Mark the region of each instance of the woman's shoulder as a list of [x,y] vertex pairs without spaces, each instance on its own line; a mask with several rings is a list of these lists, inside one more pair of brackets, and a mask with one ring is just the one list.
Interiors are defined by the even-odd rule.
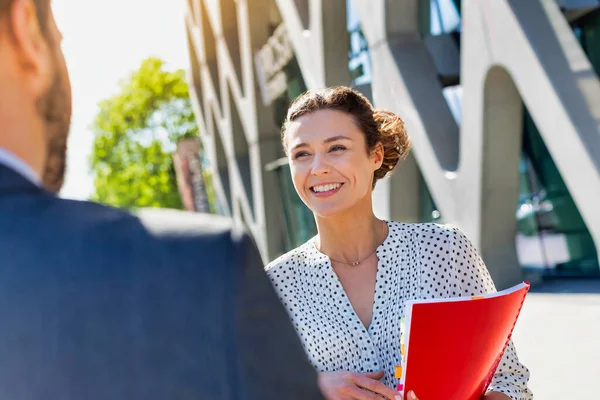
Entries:
[[433,235],[439,236],[440,235],[450,238],[450,237],[463,236],[462,232],[457,227],[450,224],[445,224],[433,222],[415,223],[409,223],[390,221],[389,225],[393,231],[402,231],[407,232],[418,238],[423,238]]
[[433,222],[429,222],[427,223],[419,223],[420,233],[423,234],[431,234],[444,235],[450,237],[459,235],[459,236],[463,235],[459,228],[454,225],[450,224],[437,223]]
[[304,264],[309,256],[312,244],[312,239],[305,243],[286,253],[278,257],[272,261],[264,268],[268,275],[278,270],[287,268],[291,268],[297,265]]
[[444,253],[448,254],[455,249],[469,249],[473,246],[471,242],[459,228],[451,224],[444,224],[431,222],[423,223],[402,223],[392,222],[390,225],[391,232],[396,234],[401,233],[407,242],[415,246],[424,254],[440,254]]

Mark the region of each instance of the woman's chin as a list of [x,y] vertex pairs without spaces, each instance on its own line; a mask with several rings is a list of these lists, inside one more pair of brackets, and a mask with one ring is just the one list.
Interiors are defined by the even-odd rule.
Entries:
[[343,215],[345,211],[346,211],[350,208],[346,206],[342,206],[338,204],[333,204],[329,205],[320,205],[311,207],[311,210],[316,217],[321,218],[330,218]]

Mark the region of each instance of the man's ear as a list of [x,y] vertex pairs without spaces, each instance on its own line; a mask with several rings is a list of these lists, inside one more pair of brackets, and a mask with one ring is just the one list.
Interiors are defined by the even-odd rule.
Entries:
[[35,5],[32,0],[13,0],[8,16],[9,20],[9,25],[18,59],[22,66],[27,72],[40,80],[44,80],[45,73],[48,69],[50,65],[50,54],[47,40],[42,31]]

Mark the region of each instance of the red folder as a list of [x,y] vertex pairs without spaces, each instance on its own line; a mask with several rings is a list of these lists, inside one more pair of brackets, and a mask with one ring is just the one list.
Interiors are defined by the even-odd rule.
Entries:
[[479,400],[485,394],[511,336],[530,286],[527,281],[506,290],[481,296],[409,301],[406,305],[405,326],[402,349],[403,357],[399,388],[405,398],[408,391],[413,390],[420,400]]

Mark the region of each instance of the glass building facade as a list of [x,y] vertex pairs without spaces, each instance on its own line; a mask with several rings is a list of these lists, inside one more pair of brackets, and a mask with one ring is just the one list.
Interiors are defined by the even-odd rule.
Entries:
[[[299,197],[296,192],[291,179],[290,169],[286,160],[282,158],[279,162],[275,162],[270,169],[277,174],[278,186],[280,191],[279,195],[282,200],[283,210],[283,218],[285,225],[284,229],[285,235],[284,239],[286,250],[290,250],[304,243],[316,234],[316,226],[312,214]],[[284,67],[284,71],[287,77],[287,91],[273,102],[275,111],[274,116],[276,125],[281,127],[285,119],[288,107],[293,100],[307,89],[303,79],[301,71],[295,58]]]
[[[522,153],[519,167],[520,183],[515,215],[518,229],[515,239],[520,263],[524,269],[543,269],[545,275],[598,275],[600,271],[596,250],[590,234],[532,118],[524,106],[522,146]],[[455,38],[460,47],[461,22],[460,17],[460,0],[423,0],[421,8],[422,12],[429,12],[429,18],[425,17],[421,20],[430,22],[422,34],[437,35],[448,34]],[[570,22],[579,41],[597,73],[600,66],[600,11],[596,10]],[[443,92],[449,107],[459,125],[461,118],[462,90],[459,84],[444,87]],[[440,216],[425,186],[422,198],[422,220],[430,220]]]

